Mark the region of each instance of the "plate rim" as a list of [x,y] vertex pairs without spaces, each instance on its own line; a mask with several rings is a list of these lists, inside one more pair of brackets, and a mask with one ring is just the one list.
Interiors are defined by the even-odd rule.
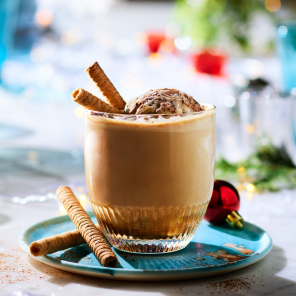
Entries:
[[[36,257],[31,254],[29,250],[29,244],[26,240],[26,237],[36,228],[41,227],[43,223],[50,224],[61,222],[72,221],[68,215],[63,215],[43,220],[28,227],[20,233],[18,241],[22,249],[32,258],[45,264],[64,271],[76,273],[84,275],[88,272],[89,276],[114,278],[119,280],[123,276],[125,281],[128,276],[136,276],[140,278],[137,280],[144,280],[143,276],[147,277],[147,280],[158,280],[152,277],[157,275],[163,281],[162,277],[168,277],[182,277],[182,279],[189,278],[205,277],[213,275],[223,274],[243,268],[253,264],[264,258],[271,251],[273,244],[271,237],[266,231],[259,227],[264,233],[268,241],[267,246],[262,252],[253,254],[252,256],[248,257],[244,260],[237,262],[233,265],[228,265],[227,268],[225,266],[221,265],[213,267],[204,266],[181,269],[175,269],[171,270],[165,269],[135,269],[125,268],[123,269],[99,266],[92,266],[79,263],[80,264],[64,260],[59,260],[51,257],[43,256]],[[91,212],[87,212],[93,219],[94,214]],[[140,255],[138,252],[133,255]],[[249,222],[247,222],[250,224],[255,225]]]

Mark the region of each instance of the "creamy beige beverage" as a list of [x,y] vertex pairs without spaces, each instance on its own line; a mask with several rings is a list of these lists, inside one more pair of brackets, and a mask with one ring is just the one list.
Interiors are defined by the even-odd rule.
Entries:
[[145,252],[171,251],[182,248],[188,244],[202,220],[212,193],[214,178],[215,148],[215,107],[211,105],[204,105],[204,110],[199,112],[159,116],[151,115],[112,115],[98,112],[86,111],[85,122],[85,161],[86,179],[89,197],[95,214],[104,234],[113,246],[123,250]]

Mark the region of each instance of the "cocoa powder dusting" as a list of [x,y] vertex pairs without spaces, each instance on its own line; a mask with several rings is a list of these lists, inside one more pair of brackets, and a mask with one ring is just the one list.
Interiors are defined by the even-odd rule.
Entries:
[[137,97],[135,101],[130,103],[126,109],[126,113],[131,114],[176,114],[192,112],[198,112],[204,110],[203,106],[202,106],[191,96],[183,92],[176,89],[171,89],[166,88],[162,89],[157,89],[151,90],[138,97]]
[[[272,278],[272,275],[266,273],[262,270],[255,274],[251,274],[246,276],[220,281],[201,284],[196,285],[194,289],[192,289],[192,286],[188,287],[181,285],[177,285],[168,287],[166,288],[174,292],[174,294],[185,295],[221,295],[225,296],[242,295],[259,295],[259,294],[265,286],[266,282]],[[206,279],[201,279],[200,282],[208,281]],[[211,281],[210,277],[208,280]]]
[[234,262],[242,260],[247,258],[246,256],[238,255],[236,254],[232,255],[227,252],[223,250],[219,250],[216,252],[209,252],[204,255],[211,256],[215,259],[221,260],[222,259],[226,260],[228,262]]
[[16,284],[33,282],[44,282],[45,279],[49,281],[57,279],[74,279],[73,275],[48,266],[46,266],[46,271],[40,271],[31,266],[28,259],[29,256],[20,248],[9,248],[9,250],[5,249],[2,249],[0,255],[0,275],[1,273],[0,282],[0,289],[7,285],[12,284]]

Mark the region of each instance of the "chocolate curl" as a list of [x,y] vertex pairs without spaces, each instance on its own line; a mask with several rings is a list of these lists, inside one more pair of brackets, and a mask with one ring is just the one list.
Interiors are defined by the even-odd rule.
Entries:
[[105,240],[91,220],[79,202],[70,188],[64,186],[60,186],[56,192],[58,198],[66,210],[71,219],[97,258],[104,267],[115,267],[118,261],[116,255],[111,249],[109,245]]
[[107,100],[109,104],[119,110],[124,110],[126,102],[125,102],[116,89],[97,62],[95,62],[95,63],[86,69],[85,71],[90,78],[98,88],[99,88],[101,92]]
[[72,94],[72,100],[76,103],[80,104],[81,105],[85,108],[89,110],[101,112],[114,113],[121,113],[123,112],[117,109],[85,90],[81,88],[77,88]]

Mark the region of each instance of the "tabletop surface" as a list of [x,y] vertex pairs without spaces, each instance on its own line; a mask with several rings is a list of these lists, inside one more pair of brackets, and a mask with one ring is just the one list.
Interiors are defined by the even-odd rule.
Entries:
[[166,282],[156,282],[152,283],[142,282],[113,281],[76,275],[60,271],[45,265],[31,258],[21,250],[18,244],[18,236],[24,228],[45,219],[55,217],[61,214],[56,200],[50,200],[43,202],[32,202],[26,205],[16,204],[4,200],[0,200],[0,258],[1,264],[0,295],[26,295],[19,292],[24,291],[29,295],[48,295],[52,296],[61,295],[174,295],[296,295],[296,257],[295,252],[296,218],[295,214],[296,208],[295,191],[283,191],[278,193],[267,193],[250,197],[242,194],[241,215],[248,221],[257,225],[265,230],[271,235],[274,244],[272,250],[264,259],[253,265],[225,275],[193,280]]

